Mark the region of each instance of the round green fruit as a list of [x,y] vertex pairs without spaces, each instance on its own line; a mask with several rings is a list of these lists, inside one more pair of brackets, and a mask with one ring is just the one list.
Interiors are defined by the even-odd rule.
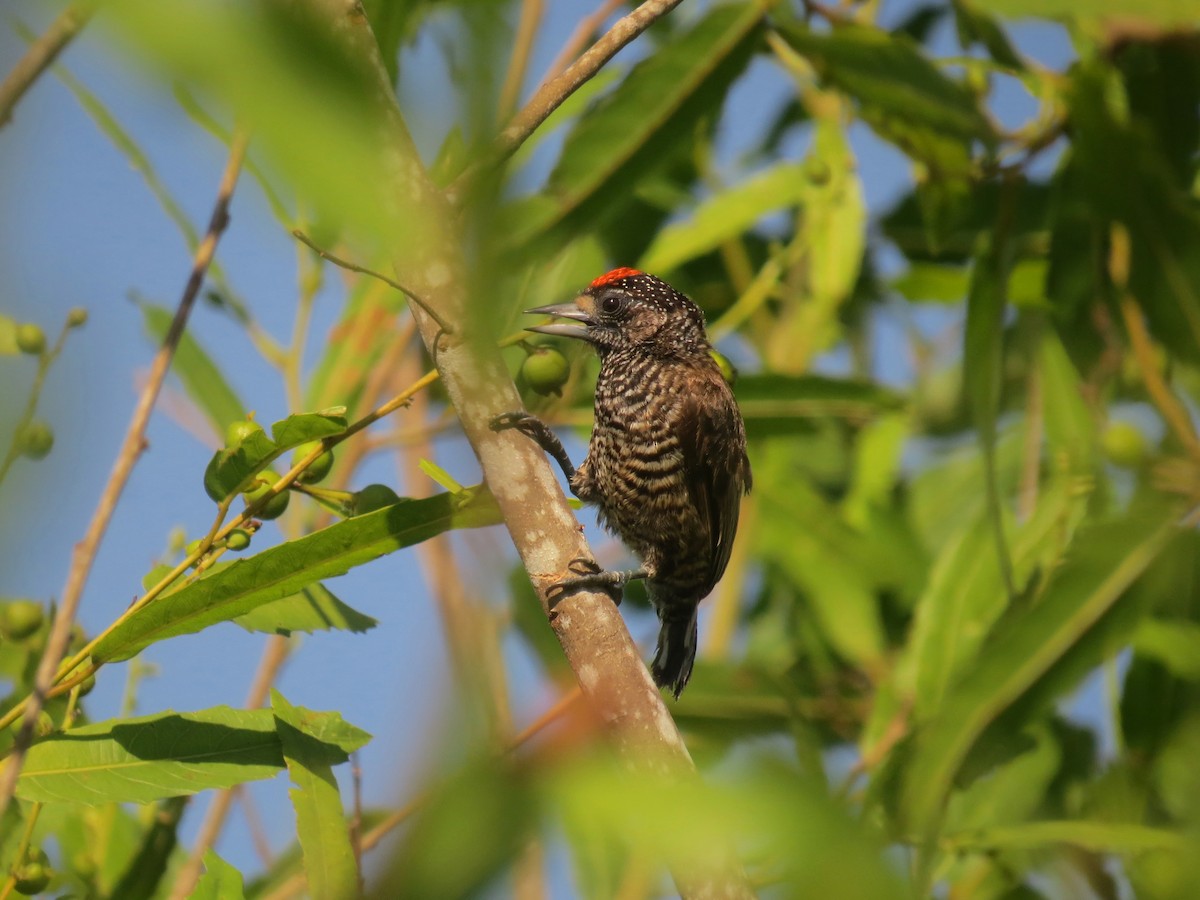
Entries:
[[227,447],[236,447],[252,434],[265,431],[262,426],[252,420],[235,420],[227,426],[225,434],[225,442]]
[[1137,468],[1144,463],[1149,453],[1149,448],[1145,437],[1139,429],[1131,423],[1122,421],[1113,421],[1107,427],[1102,435],[1101,444],[1106,457],[1115,465],[1127,468]]
[[32,459],[42,459],[50,453],[54,442],[54,433],[50,426],[43,420],[36,420],[29,423],[22,428],[18,436],[18,446],[22,454]]
[[34,600],[15,600],[6,604],[0,612],[0,634],[11,640],[20,641],[32,636],[41,628],[45,620],[44,607]]
[[53,873],[50,867],[49,859],[41,848],[28,852],[25,862],[17,868],[14,874],[15,888],[18,893],[28,896],[32,896],[44,891],[50,882]]
[[[332,450],[325,450],[303,471],[298,476],[299,481],[306,484],[313,484],[318,483],[328,476],[334,461]],[[292,455],[293,465],[299,462],[314,450],[323,445],[320,441],[314,441],[298,446]]]
[[[255,513],[256,517],[265,520],[275,519],[284,513],[290,503],[290,491],[284,490],[270,498],[263,507]],[[280,476],[272,470],[262,470],[258,475],[259,484],[244,494],[248,505],[253,503],[268,493],[272,485],[279,480]]]
[[354,494],[351,516],[360,516],[398,503],[401,499],[389,486],[381,484],[370,484]]
[[534,392],[543,395],[559,395],[568,378],[570,369],[568,362],[562,353],[552,348],[538,347],[528,354],[522,363],[520,372],[525,381]]
[[68,311],[67,322],[68,326],[74,328],[81,327],[87,323],[88,319],[88,310],[82,307],[73,307]]
[[250,544],[251,539],[250,532],[240,528],[232,530],[225,540],[226,547],[232,551],[239,551],[247,548]]
[[[96,676],[94,671],[90,674],[78,684],[79,697],[87,696],[94,688],[96,683]],[[83,664],[84,668],[89,668],[93,665],[90,655]]]
[[18,349],[27,354],[38,355],[44,351],[46,343],[45,335],[41,327],[33,323],[24,323],[18,326],[16,333],[16,341]]

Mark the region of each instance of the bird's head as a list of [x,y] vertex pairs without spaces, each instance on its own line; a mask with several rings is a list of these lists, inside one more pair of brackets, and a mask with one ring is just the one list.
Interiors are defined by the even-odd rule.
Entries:
[[703,313],[694,302],[657,277],[629,268],[618,268],[598,277],[571,303],[548,306],[527,310],[530,314],[545,314],[574,321],[532,327],[526,330],[583,340],[594,345],[602,355],[620,351],[644,352],[660,356],[675,357],[708,352]]

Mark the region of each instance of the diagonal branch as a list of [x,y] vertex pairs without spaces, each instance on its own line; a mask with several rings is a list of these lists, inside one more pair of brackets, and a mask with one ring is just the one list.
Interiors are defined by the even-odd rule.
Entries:
[[9,756],[0,770],[0,817],[11,799],[34,731],[34,726],[65,654],[83,590],[99,547],[121,494],[145,445],[145,434],[148,421],[221,235],[227,226],[229,205],[245,155],[247,138],[239,132],[233,139],[206,235],[196,251],[191,272],[170,327],[154,360],[114,466],[85,535],[75,548],[60,606],[34,679],[34,689],[25,708],[24,719]]
[[26,52],[0,84],[0,128],[11,120],[13,109],[39,76],[51,65],[65,48],[78,34],[88,22],[95,8],[95,0],[84,0],[70,5],[53,21],[45,33],[31,43]]
[[647,0],[634,10],[619,20],[598,40],[566,69],[543,82],[534,95],[498,135],[491,154],[484,163],[470,167],[457,178],[448,191],[450,197],[461,197],[483,168],[499,164],[513,154],[530,136],[572,93],[589,80],[624,47],[631,42],[656,21],[674,9],[683,0]]
[[[532,443],[511,432],[492,432],[487,424],[495,416],[521,407],[520,399],[485,317],[473,314],[468,301],[468,278],[458,217],[449,199],[432,184],[411,140],[378,54],[377,44],[356,0],[309,0],[315,13],[325,17],[351,57],[371,67],[381,108],[380,145],[394,179],[387,189],[410,220],[422,221],[421,233],[397,245],[392,262],[404,281],[456,328],[449,336],[418,307],[411,309],[423,339],[434,358],[444,386],[504,518],[507,529],[589,705],[630,768],[669,774],[686,781],[697,777],[687,749],[619,613],[608,594],[581,590],[558,600],[550,613],[548,594],[578,560],[592,561],[592,555],[548,461]],[[546,114],[589,77],[625,43],[677,3],[670,0],[650,0],[621,23],[582,59],[560,78],[543,87],[503,144],[510,153]],[[671,865],[677,886],[684,897],[751,897],[742,872],[731,854],[716,852],[702,865]]]

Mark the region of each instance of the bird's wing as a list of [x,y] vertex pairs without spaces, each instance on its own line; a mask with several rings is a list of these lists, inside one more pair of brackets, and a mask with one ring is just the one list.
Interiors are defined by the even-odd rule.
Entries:
[[727,565],[737,527],[741,494],[749,489],[750,475],[748,462],[745,456],[743,430],[735,403],[723,384],[718,386],[707,385],[686,398],[679,423],[678,436],[683,457],[685,481],[692,501],[709,530],[710,566],[707,579],[706,594],[722,576]]

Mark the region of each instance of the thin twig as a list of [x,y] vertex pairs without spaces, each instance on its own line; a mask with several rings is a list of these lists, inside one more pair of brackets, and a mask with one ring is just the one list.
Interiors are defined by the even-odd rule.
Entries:
[[36,80],[55,60],[72,40],[77,36],[92,16],[96,5],[95,0],[71,4],[53,21],[45,33],[31,43],[24,54],[0,85],[0,128],[10,122],[14,108]]
[[240,131],[232,142],[206,235],[195,254],[192,269],[173,320],[155,357],[116,461],[83,540],[76,546],[58,612],[35,676],[34,689],[25,708],[23,724],[15,739],[11,753],[0,773],[0,817],[11,799],[32,738],[35,724],[65,654],[83,590],[99,547],[121,494],[144,447],[147,424],[197,295],[213,258],[217,244],[229,221],[229,205],[245,155],[247,139]]
[[434,320],[445,335],[454,334],[452,328],[412,289],[379,272],[342,259],[315,244],[308,236],[298,229],[293,229],[292,235],[309,247],[322,258],[346,270],[367,275],[383,282],[404,294]]
[[595,34],[612,15],[625,4],[625,0],[607,0],[595,11],[581,20],[549,67],[542,81],[547,81],[563,72],[582,51]]
[[516,107],[527,72],[530,55],[544,12],[544,0],[522,0],[521,11],[509,63],[499,97],[497,115],[499,121],[511,116]]
[[1155,360],[1153,346],[1138,304],[1127,286],[1130,268],[1130,241],[1128,232],[1122,226],[1114,226],[1111,235],[1109,261],[1110,276],[1119,293],[1120,310],[1147,393],[1187,452],[1194,460],[1200,460],[1200,443],[1187,410],[1172,392],[1159,371]]
[[611,59],[652,24],[675,8],[683,0],[645,0],[639,7],[620,19],[590,48],[563,71],[542,84],[534,95],[498,135],[489,158],[481,165],[471,166],[458,177],[447,192],[450,197],[462,197],[481,170],[498,164],[513,154],[521,145],[569,96],[590,79]]

